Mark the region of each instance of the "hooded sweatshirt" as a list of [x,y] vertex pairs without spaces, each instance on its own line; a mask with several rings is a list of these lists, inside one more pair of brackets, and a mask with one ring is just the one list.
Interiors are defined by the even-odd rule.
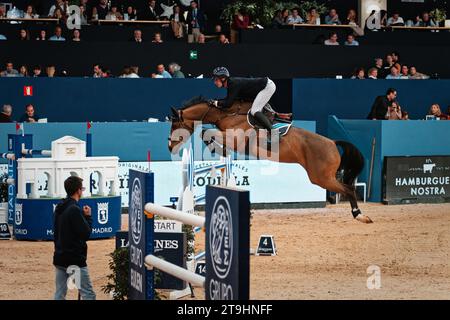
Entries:
[[87,246],[86,242],[90,237],[92,230],[92,218],[83,215],[83,213],[76,200],[70,198],[66,198],[55,207],[54,220],[54,246],[55,248],[53,260],[54,265],[66,268],[71,265],[76,265],[81,268],[87,266],[86,262],[87,256]]

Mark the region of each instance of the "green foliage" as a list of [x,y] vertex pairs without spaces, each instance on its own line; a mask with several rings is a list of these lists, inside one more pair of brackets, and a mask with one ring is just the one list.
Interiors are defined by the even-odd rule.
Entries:
[[436,8],[430,12],[430,15],[435,22],[440,23],[446,20],[446,10],[443,8]]

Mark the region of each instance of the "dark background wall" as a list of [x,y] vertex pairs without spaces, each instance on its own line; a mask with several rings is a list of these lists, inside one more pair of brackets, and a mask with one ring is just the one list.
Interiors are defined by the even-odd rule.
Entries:
[[[371,66],[375,57],[382,56],[394,50],[400,53],[402,62],[409,65],[415,64],[419,71],[430,74],[437,73],[444,78],[450,78],[450,65],[447,60],[450,55],[450,46],[435,47],[401,46],[386,45],[353,47],[330,47],[311,45],[291,45],[275,46],[271,44],[251,45],[246,44],[221,46],[214,44],[199,45],[193,44],[165,43],[161,45],[128,43],[68,43],[54,42],[50,43],[30,42],[22,42],[11,45],[4,41],[0,43],[0,60],[2,64],[11,59],[17,67],[22,64],[29,66],[55,64],[58,70],[66,69],[71,76],[91,76],[93,63],[101,63],[111,69],[117,76],[125,65],[136,65],[140,67],[140,75],[149,77],[158,63],[167,64],[174,61],[180,64],[184,72],[199,75],[210,76],[213,68],[219,65],[227,66],[234,76],[269,76],[273,78],[322,77],[334,77],[338,75],[350,76],[356,66]],[[197,51],[197,60],[190,60],[190,50]]]

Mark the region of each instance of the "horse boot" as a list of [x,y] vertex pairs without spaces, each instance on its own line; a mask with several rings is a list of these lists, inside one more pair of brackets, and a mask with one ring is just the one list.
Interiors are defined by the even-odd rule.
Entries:
[[263,112],[259,111],[254,114],[254,116],[258,121],[267,131],[267,142],[269,149],[271,146],[271,137],[272,125],[270,121],[267,117]]

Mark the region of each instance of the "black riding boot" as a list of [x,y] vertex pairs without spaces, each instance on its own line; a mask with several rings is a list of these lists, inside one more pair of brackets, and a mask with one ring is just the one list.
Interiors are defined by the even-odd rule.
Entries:
[[259,122],[267,131],[267,142],[269,146],[271,143],[271,135],[272,125],[270,121],[263,112],[256,112],[254,115],[254,116]]

